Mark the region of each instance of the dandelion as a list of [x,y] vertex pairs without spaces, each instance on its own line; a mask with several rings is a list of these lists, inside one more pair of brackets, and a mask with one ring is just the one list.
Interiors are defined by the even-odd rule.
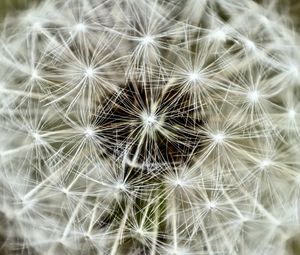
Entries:
[[288,17],[279,12],[278,4],[270,0],[257,3],[251,0],[240,1],[228,0],[197,1],[101,0],[45,0],[13,15],[8,15],[1,24],[0,51],[0,225],[1,254],[108,254],[112,255],[133,254],[176,254],[180,255],[251,254],[299,254],[292,245],[299,236],[300,218],[300,180],[299,141],[300,135],[299,80],[299,36]]

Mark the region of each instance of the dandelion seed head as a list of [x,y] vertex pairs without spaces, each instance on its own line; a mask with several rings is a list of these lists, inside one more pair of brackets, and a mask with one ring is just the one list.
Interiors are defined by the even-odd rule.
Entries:
[[299,58],[298,31],[278,11],[277,1],[227,0],[207,1],[91,0],[69,1],[47,0],[5,18],[1,25],[0,64],[1,79],[0,86],[0,195],[1,237],[5,241],[1,250],[8,254],[19,252],[41,254],[175,254],[230,254],[242,251],[246,254],[285,254],[286,240],[290,233],[300,228],[299,209],[299,149],[300,129],[298,121],[299,89]]

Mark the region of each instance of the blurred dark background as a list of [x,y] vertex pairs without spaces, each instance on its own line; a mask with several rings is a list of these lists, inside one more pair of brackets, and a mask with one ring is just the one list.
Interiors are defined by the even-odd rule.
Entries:
[[34,0],[0,0],[0,15],[1,19],[9,12],[16,10],[19,10],[25,8],[34,2],[38,2]]

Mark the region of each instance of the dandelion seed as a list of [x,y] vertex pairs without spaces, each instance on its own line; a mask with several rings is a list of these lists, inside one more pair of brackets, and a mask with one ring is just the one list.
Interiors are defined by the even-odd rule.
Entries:
[[290,109],[288,112],[288,117],[293,120],[294,118],[295,120],[296,115],[296,111],[294,109]]
[[91,67],[87,67],[89,68],[86,68],[84,73],[85,75],[85,77],[90,78],[92,78],[90,79],[94,78],[95,72],[93,68]]
[[117,190],[126,191],[127,189],[124,183],[118,183],[117,185],[116,183],[116,188]]
[[31,74],[31,78],[32,80],[36,80],[40,78],[39,74],[37,70],[33,70]]
[[215,201],[209,201],[207,204],[207,208],[210,210],[212,210],[216,208],[217,204]]
[[69,190],[66,188],[62,188],[61,192],[65,195],[69,195]]
[[188,75],[190,83],[191,82],[196,82],[200,80],[201,78],[200,74],[195,72],[193,72]]
[[244,41],[245,47],[248,51],[252,52],[256,51],[257,48],[254,42],[250,40],[246,40]]
[[299,77],[299,70],[297,66],[298,65],[292,64],[290,64],[288,68],[290,74],[294,77]]
[[270,22],[270,19],[264,15],[260,15],[259,18],[260,21],[264,24],[268,26]]
[[95,131],[91,128],[86,128],[84,131],[84,135],[88,138],[93,138],[95,135]]
[[42,26],[39,22],[35,22],[32,26],[32,30],[35,31],[41,31],[42,30]]
[[273,162],[269,159],[264,159],[259,165],[261,169],[265,169],[271,165],[272,163]]
[[142,39],[141,37],[141,42],[142,44],[147,46],[148,45],[154,44],[155,42],[153,37],[149,35],[144,36]]
[[146,128],[155,128],[157,125],[158,124],[157,117],[154,113],[150,113],[150,114],[145,112],[145,113],[142,114],[143,127],[144,126]]
[[226,33],[222,30],[214,30],[216,31],[212,31],[210,34],[210,38],[211,37],[216,40],[222,42],[226,41],[227,37]]
[[217,134],[212,134],[212,138],[214,142],[214,143],[218,144],[222,144],[224,142],[225,138],[225,137],[224,133],[215,133]]
[[43,144],[44,142],[43,138],[42,137],[39,133],[35,132],[34,132],[31,134],[33,138],[35,143],[38,144]]
[[255,103],[258,102],[258,101],[260,97],[260,93],[256,90],[248,92],[248,95],[247,96],[249,100],[251,103]]
[[75,25],[75,30],[79,32],[85,32],[86,30],[87,29],[85,24],[83,23],[79,23]]

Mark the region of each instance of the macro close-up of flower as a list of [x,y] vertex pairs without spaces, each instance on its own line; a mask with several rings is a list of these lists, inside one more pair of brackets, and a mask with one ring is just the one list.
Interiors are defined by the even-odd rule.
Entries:
[[294,4],[288,2],[271,0],[35,0],[21,0],[15,5],[3,0],[0,28],[0,255],[300,255],[300,32]]

